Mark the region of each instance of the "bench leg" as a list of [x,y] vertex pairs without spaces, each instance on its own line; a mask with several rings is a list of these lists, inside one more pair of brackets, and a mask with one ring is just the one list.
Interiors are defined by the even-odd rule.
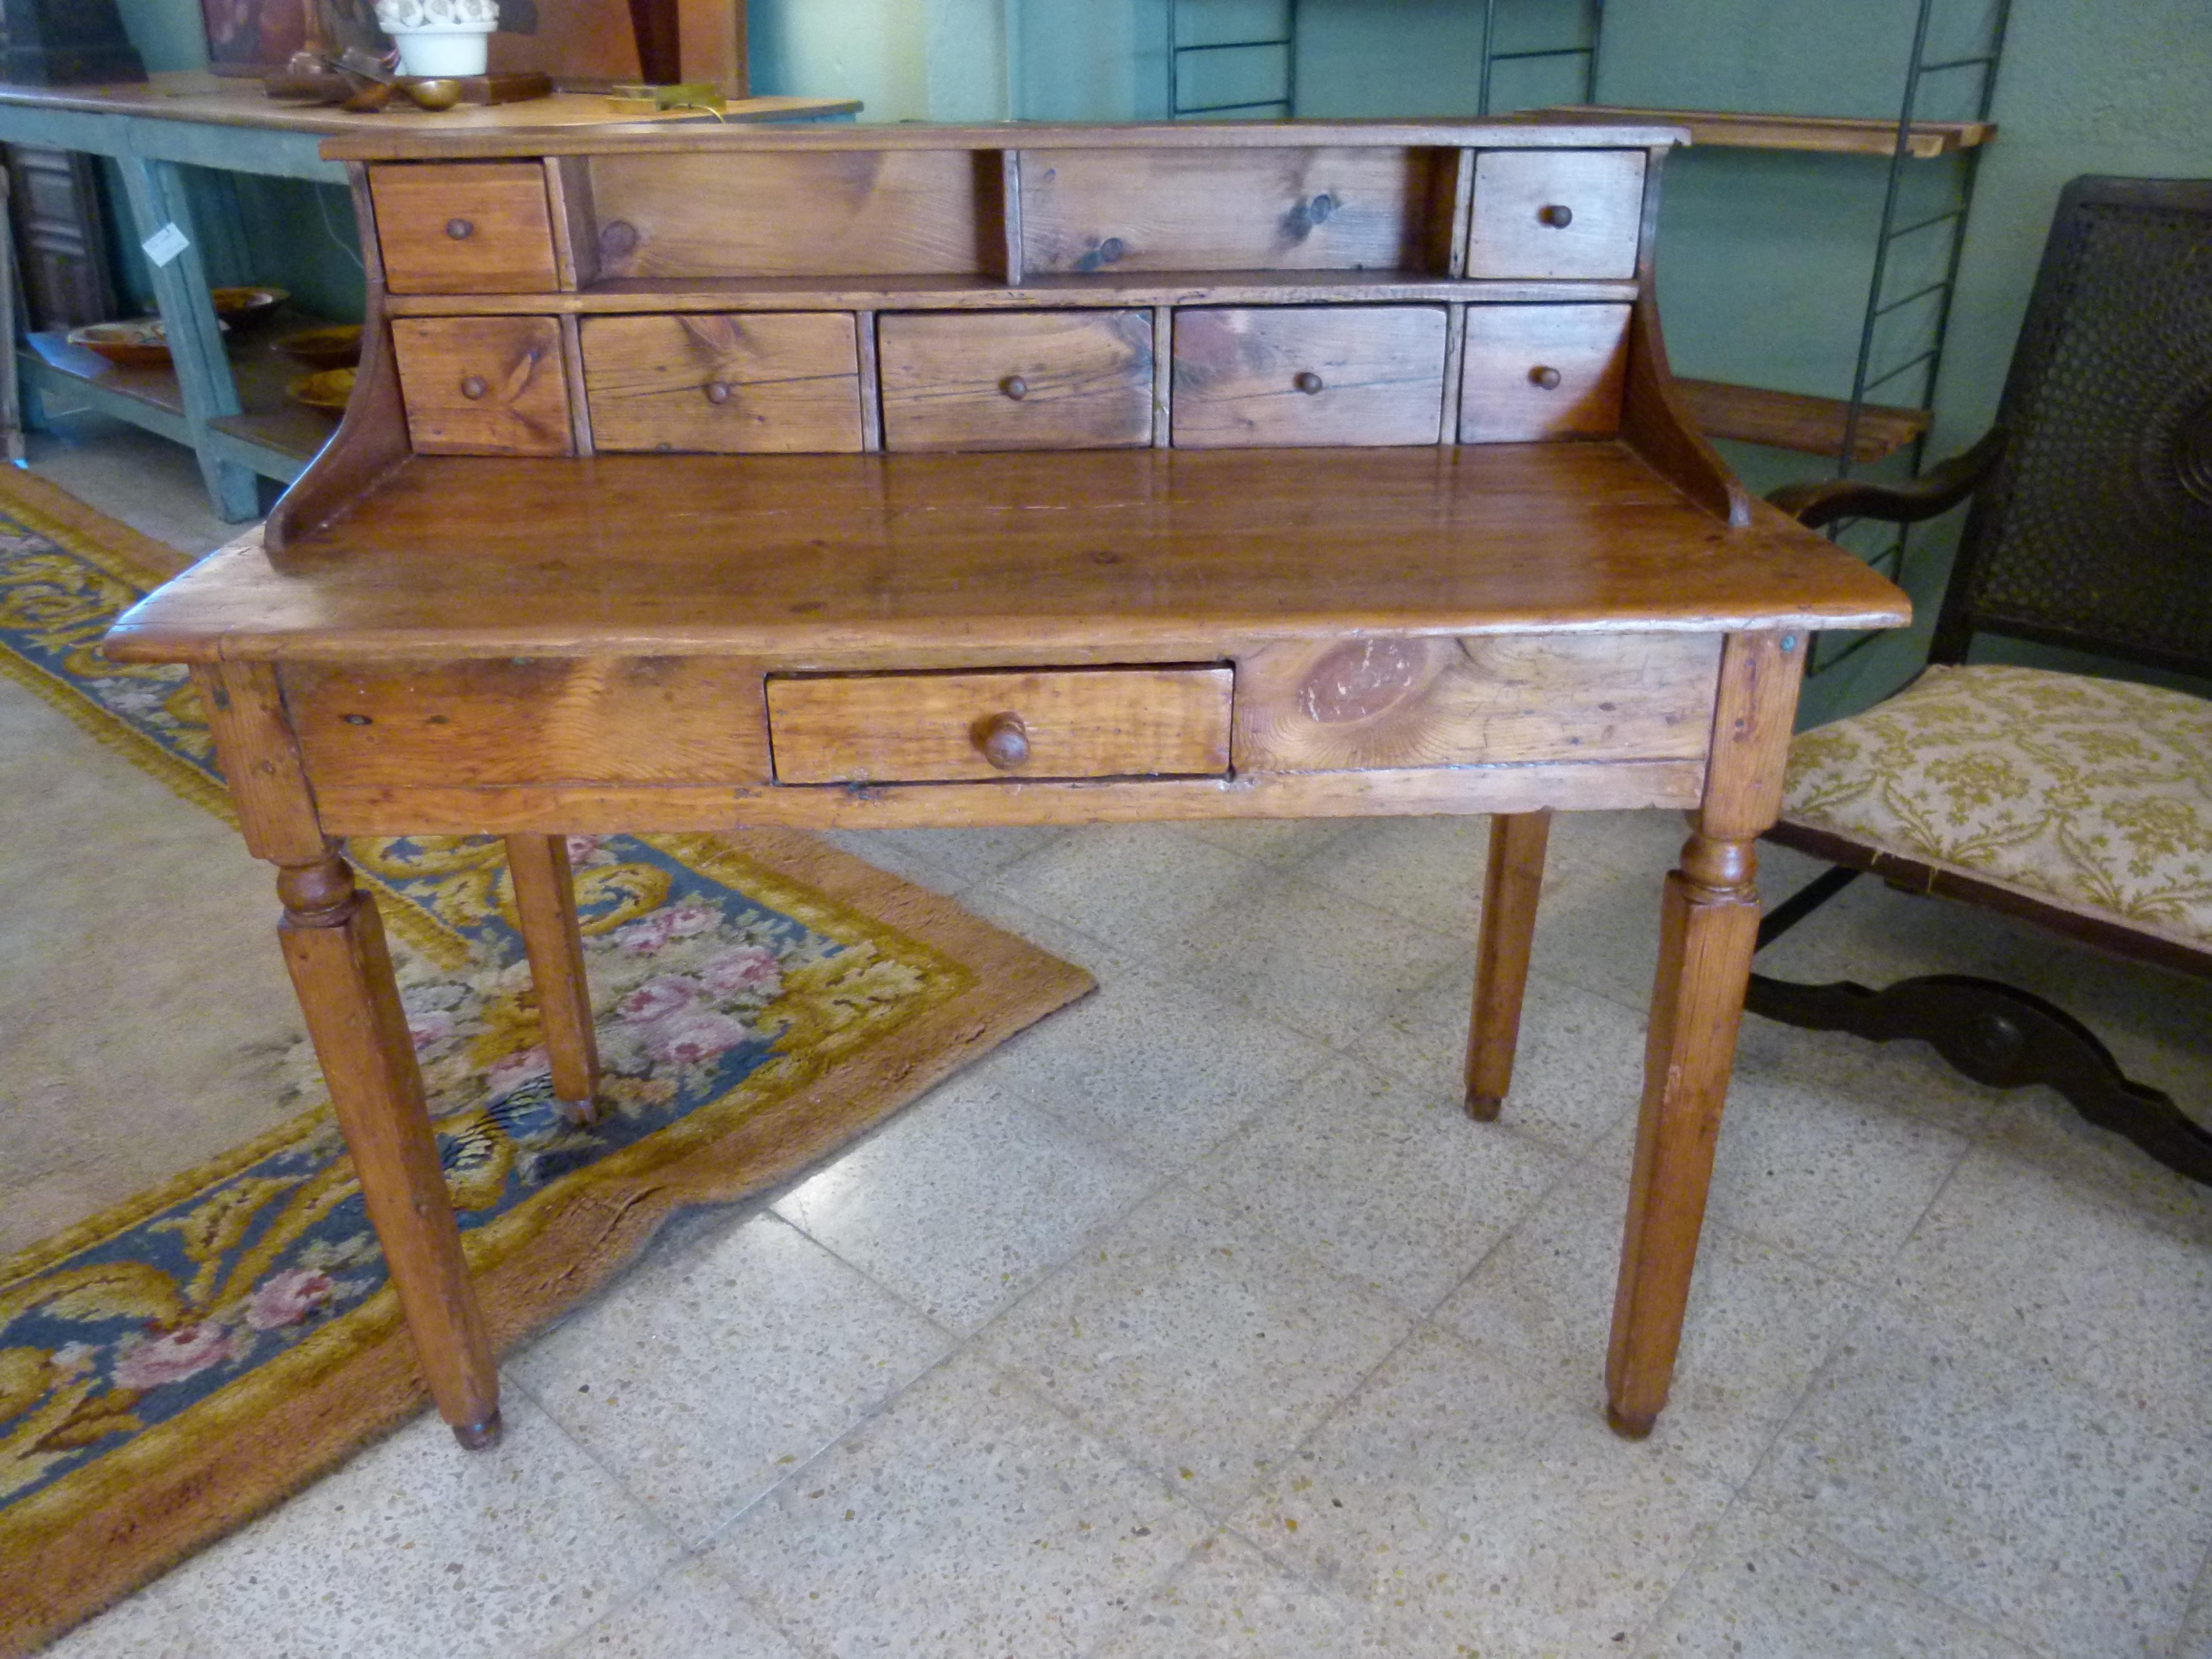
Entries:
[[525,947],[532,968],[555,1092],[571,1121],[587,1124],[596,1120],[599,1065],[593,1020],[575,903],[573,875],[563,836],[520,834],[504,838]]
[[500,1432],[497,1370],[462,1249],[377,908],[341,857],[328,853],[317,862],[283,866],[277,883],[285,909],[279,930],[282,947],[419,1362],[439,1410],[464,1447],[493,1444]]
[[1510,1084],[1552,815],[1548,809],[1528,813],[1492,815],[1480,929],[1475,985],[1466,1070],[1466,1107],[1470,1116],[1485,1121],[1497,1119]]

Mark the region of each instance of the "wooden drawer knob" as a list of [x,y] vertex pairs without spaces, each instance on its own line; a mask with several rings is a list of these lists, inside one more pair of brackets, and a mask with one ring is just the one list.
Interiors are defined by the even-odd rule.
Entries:
[[719,406],[726,403],[731,396],[731,388],[726,383],[717,380],[708,383],[704,389],[706,398],[709,404]]
[[1546,391],[1555,390],[1560,386],[1562,378],[1559,370],[1552,367],[1540,365],[1529,369],[1528,377],[1531,383]]
[[1000,383],[1000,389],[1005,396],[1010,399],[1018,401],[1025,398],[1029,390],[1026,382],[1021,376],[1008,376]]
[[1000,770],[1011,770],[1025,763],[1030,757],[1030,747],[1024,723],[1018,714],[1005,712],[992,716],[982,724],[976,735],[976,744],[988,763]]
[[1540,223],[1553,228],[1565,228],[1571,225],[1574,216],[1571,208],[1565,204],[1553,204],[1543,206],[1539,210],[1537,216]]
[[1322,377],[1316,371],[1300,371],[1294,378],[1293,384],[1297,391],[1307,395],[1316,395],[1323,390],[1324,384]]
[[473,234],[475,228],[471,221],[464,217],[455,217],[448,220],[445,226],[445,234],[451,239],[458,241],[465,240]]
[[482,376],[471,374],[462,379],[459,388],[465,398],[471,400],[481,399],[488,392],[488,383]]

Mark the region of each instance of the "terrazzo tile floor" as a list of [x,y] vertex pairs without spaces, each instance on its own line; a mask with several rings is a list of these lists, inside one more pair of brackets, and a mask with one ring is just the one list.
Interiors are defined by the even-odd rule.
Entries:
[[[1455,821],[899,833],[833,839],[1093,969],[1101,987],[784,1189],[741,1208],[683,1218],[608,1291],[506,1359],[507,1440],[472,1455],[424,1418],[56,1645],[58,1655],[825,1658],[829,1656],[1694,1655],[2205,1659],[2212,1654],[2211,1200],[2034,1091],[2002,1097],[1950,1075],[1928,1054],[1747,1023],[1673,1403],[1649,1442],[1615,1439],[1598,1411],[1661,872],[1681,836],[1678,819],[1632,813],[1561,821],[1554,846],[1520,1070],[1502,1122],[1474,1125],[1456,1107],[1484,825]],[[2212,993],[1986,917],[1859,884],[1772,950],[1762,965],[1805,978],[1989,971],[2053,995],[2095,1024],[2139,1076],[2212,1103]],[[157,891],[87,896],[136,908],[137,949],[164,928]],[[1770,891],[1792,889],[1809,866],[1770,852]],[[117,1048],[145,1040],[118,1007],[102,1015]],[[222,878],[262,890],[241,851]]]

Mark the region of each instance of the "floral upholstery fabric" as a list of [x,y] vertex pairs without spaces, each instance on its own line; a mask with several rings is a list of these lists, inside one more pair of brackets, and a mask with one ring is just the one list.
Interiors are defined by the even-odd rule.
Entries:
[[1905,691],[1869,711],[1801,734],[1791,744],[1784,811],[1786,821],[1849,836],[1905,858],[1959,872],[2198,948],[2212,949],[2212,701],[2158,688],[2037,669],[1996,665],[1935,666]]

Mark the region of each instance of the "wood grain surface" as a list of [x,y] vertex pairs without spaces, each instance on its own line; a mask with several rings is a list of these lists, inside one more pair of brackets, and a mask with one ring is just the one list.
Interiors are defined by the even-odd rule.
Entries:
[[1540,306],[1481,306],[1467,307],[1458,431],[1462,443],[1514,442],[1610,434],[1618,428],[1626,368],[1630,307],[1623,305]]
[[1456,151],[1278,146],[1265,149],[1171,151],[1024,150],[1020,176],[1025,270],[1079,273],[1243,270],[1446,270],[1437,257],[1450,222]]
[[[1466,273],[1471,277],[1626,278],[1638,267],[1646,157],[1641,149],[1586,150],[1565,155],[1528,150],[1488,150],[1477,157]],[[1557,222],[1564,209],[1567,222]]]
[[1235,756],[1239,770],[1293,771],[1482,763],[1543,759],[1694,758],[1705,753],[1719,649],[1717,635],[1650,634],[1632,635],[1370,638],[1322,643],[1291,641],[1264,647],[1238,662]]
[[398,784],[431,775],[459,784],[557,782],[644,783],[763,780],[769,775],[758,668],[708,659],[484,659],[420,665],[393,671],[294,666],[283,671],[284,696],[312,774],[332,787]]
[[559,286],[544,169],[529,162],[378,166],[368,170],[386,285],[396,293],[523,293],[550,290]]
[[1277,307],[1263,308],[1183,308],[1175,313],[1172,394],[1172,441],[1182,447],[1434,444],[1439,434],[1446,346],[1446,313],[1437,307]]
[[941,149],[833,150],[805,155],[598,155],[590,160],[600,279],[875,274],[1000,275],[1004,244],[983,204],[996,195],[996,157],[946,147]]
[[[1197,659],[1233,638],[1338,639],[1358,634],[1690,631],[1769,625],[1890,627],[1910,616],[1903,593],[1852,556],[1761,506],[1741,530],[1719,522],[1620,442],[1365,450],[1133,450],[1031,454],[708,457],[600,455],[588,468],[556,461],[418,455],[398,468],[349,513],[272,557],[252,538],[211,556],[125,614],[103,648],[122,659],[372,659],[380,656],[754,653],[798,668],[969,666],[1049,649],[1056,660]],[[548,564],[547,524],[561,524],[567,553]]]
[[[1225,772],[1229,764],[1232,670],[1224,665],[969,673],[769,678],[767,686],[769,722],[779,783],[793,784],[1205,775]],[[1015,721],[1024,751],[1017,761],[994,763],[984,741],[994,722]]]
[[575,447],[559,320],[548,316],[395,319],[391,325],[410,441],[421,453],[567,457]]
[[860,367],[854,319],[844,313],[588,318],[581,325],[583,376],[596,448],[609,451],[692,451],[730,453],[858,452],[863,447]]
[[878,348],[885,447],[891,450],[1024,450],[1116,447],[1150,444],[1152,432],[1153,320],[1149,309],[1101,312],[1052,311],[980,315],[907,313],[878,316]]

